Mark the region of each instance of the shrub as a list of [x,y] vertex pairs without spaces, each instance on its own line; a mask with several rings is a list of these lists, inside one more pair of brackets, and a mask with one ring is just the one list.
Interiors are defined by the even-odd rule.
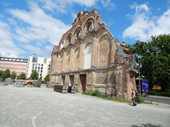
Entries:
[[148,94],[151,95],[164,96],[170,97],[170,92],[161,92],[153,91],[149,91]]
[[89,92],[84,91],[85,92],[81,92],[83,93],[81,94],[90,95],[92,94]]
[[161,92],[153,91],[149,91],[148,94],[151,95],[158,95],[159,97],[160,93]]
[[97,89],[93,91],[92,94],[94,96],[96,96],[100,97],[101,96],[101,92]]
[[170,92],[161,92],[161,95],[164,96],[170,97]]
[[138,94],[135,99],[135,102],[139,103],[143,103],[144,101],[140,95],[141,94]]

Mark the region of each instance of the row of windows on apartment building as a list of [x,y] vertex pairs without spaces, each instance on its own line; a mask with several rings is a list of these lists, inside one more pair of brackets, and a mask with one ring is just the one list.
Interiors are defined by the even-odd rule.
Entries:
[[27,62],[28,60],[21,59],[17,59],[5,58],[1,58],[1,60],[5,60],[14,61],[18,61]]
[[[16,70],[10,69],[10,72],[14,72],[12,71],[19,72],[24,72],[25,74],[25,71],[21,70]],[[0,70],[5,71],[7,69],[0,69]]]
[[5,62],[1,61],[0,63],[5,64],[9,64],[22,65],[26,65],[26,63],[22,63],[12,62]]
[[16,69],[20,68],[21,69],[25,69],[25,67],[19,66],[14,66],[4,65],[0,65],[0,67],[5,68],[16,68]]

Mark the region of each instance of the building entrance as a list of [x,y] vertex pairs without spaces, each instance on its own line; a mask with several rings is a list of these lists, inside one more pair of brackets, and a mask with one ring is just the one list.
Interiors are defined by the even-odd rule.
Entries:
[[62,76],[62,83],[64,87],[65,84],[65,76]]
[[74,84],[74,75],[70,75],[70,85],[73,86]]
[[86,74],[80,74],[80,78],[82,90],[83,91],[87,90],[86,89]]

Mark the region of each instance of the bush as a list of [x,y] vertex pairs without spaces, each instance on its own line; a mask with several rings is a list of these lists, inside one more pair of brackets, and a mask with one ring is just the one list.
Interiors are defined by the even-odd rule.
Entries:
[[164,96],[170,97],[170,92],[161,92],[161,95]]
[[160,93],[161,92],[153,91],[149,91],[148,94],[151,95],[158,95],[159,97]]
[[153,91],[149,91],[148,94],[151,95],[163,96],[170,97],[170,92],[161,92]]
[[81,92],[83,93],[81,94],[90,95],[92,94],[89,92],[84,91],[85,92]]
[[139,103],[143,103],[144,101],[140,95],[141,94],[138,94],[135,99],[135,102]]
[[93,91],[92,94],[94,96],[96,96],[100,97],[101,96],[101,92],[97,89]]

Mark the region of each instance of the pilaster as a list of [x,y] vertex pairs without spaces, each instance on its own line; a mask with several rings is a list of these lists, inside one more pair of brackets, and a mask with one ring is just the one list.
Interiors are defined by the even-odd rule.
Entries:
[[70,61],[69,70],[73,70],[73,66],[75,65],[73,65],[74,55],[74,50],[72,46],[71,48],[70,57]]
[[83,46],[83,42],[81,42],[80,45],[79,58],[79,68],[81,69],[85,68],[82,66],[84,65],[83,61],[84,63],[83,56],[83,50],[84,52]]
[[94,36],[93,40],[93,44],[92,57],[92,61],[91,66],[94,67],[95,67],[97,63],[96,64],[96,59],[97,53],[96,55],[97,51],[97,45],[98,39],[96,38],[96,34],[92,35]]

